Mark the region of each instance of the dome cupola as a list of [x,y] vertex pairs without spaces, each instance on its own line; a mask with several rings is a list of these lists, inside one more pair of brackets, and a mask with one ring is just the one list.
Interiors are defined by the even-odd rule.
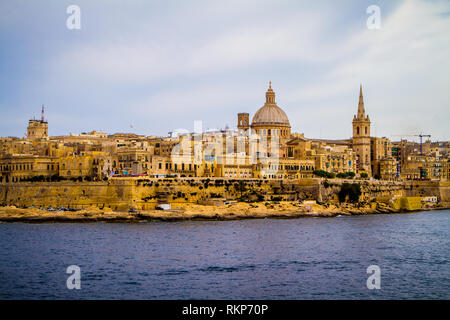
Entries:
[[275,101],[275,93],[271,87],[271,81],[269,84],[269,88],[266,93],[266,101],[264,105],[257,111],[253,117],[251,126],[253,130],[257,133],[274,133],[272,132],[278,133],[282,136],[286,137],[290,135],[290,123],[288,118],[285,112],[279,107],[277,105]]

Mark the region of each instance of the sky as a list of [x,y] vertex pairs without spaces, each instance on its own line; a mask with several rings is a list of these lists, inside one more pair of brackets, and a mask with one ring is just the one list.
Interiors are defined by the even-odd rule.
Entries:
[[[351,121],[357,110],[360,83],[362,84],[366,111],[372,122],[372,135],[397,139],[419,140],[407,135],[432,134],[431,140],[449,140],[450,96],[450,1],[375,1],[226,0],[159,1],[73,0],[45,1],[1,0],[0,8],[0,136],[25,136],[28,119],[40,118],[41,105],[45,104],[50,136],[95,131],[111,133],[122,132],[167,136],[168,132],[180,129],[194,131],[194,121],[201,120],[205,129],[236,127],[238,112],[249,112],[251,117],[265,103],[265,93],[271,80],[277,103],[288,115],[293,132],[304,133],[308,138],[346,139],[352,135]],[[67,29],[66,22],[70,15],[66,11],[69,5],[79,5],[81,29]],[[380,7],[380,29],[369,29],[366,22],[372,14],[366,10],[371,4]]]

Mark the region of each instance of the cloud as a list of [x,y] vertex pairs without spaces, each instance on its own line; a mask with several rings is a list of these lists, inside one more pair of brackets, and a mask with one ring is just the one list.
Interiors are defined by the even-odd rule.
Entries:
[[[378,134],[387,136],[398,133],[418,133],[422,130],[429,131],[435,128],[441,128],[436,131],[440,139],[446,131],[443,121],[450,119],[450,96],[447,89],[450,70],[450,43],[447,39],[450,31],[450,17],[444,13],[449,12],[448,3],[439,2],[405,1],[390,14],[382,15],[382,26],[380,30],[363,29],[349,37],[341,45],[343,51],[356,53],[333,66],[319,78],[307,86],[302,86],[291,92],[287,98],[291,101],[300,101],[306,103],[322,102],[322,111],[333,112],[341,104],[348,120],[356,110],[358,95],[359,83],[363,82],[367,112],[371,115],[372,123],[378,127]],[[330,126],[335,126],[336,118],[323,119]],[[347,99],[348,105],[342,105],[343,99]],[[341,123],[345,118],[338,116]]]
[[[0,105],[19,105],[31,115],[33,106],[43,103],[49,106],[49,119],[54,111],[55,119],[72,118],[69,126],[52,122],[51,129],[61,134],[83,130],[88,126],[103,128],[112,132],[123,130],[131,122],[145,134],[164,134],[174,127],[190,128],[192,119],[204,120],[210,126],[222,127],[227,123],[235,123],[235,113],[246,111],[252,114],[262,105],[268,81],[272,80],[279,104],[287,113],[294,129],[312,137],[347,138],[351,133],[351,120],[356,110],[360,82],[363,86],[367,110],[379,135],[432,130],[436,136],[448,138],[446,121],[449,117],[448,75],[450,71],[450,44],[447,39],[450,29],[449,3],[444,1],[400,1],[381,5],[381,30],[367,30],[365,5],[359,2],[321,2],[317,4],[295,1],[236,1],[197,1],[185,3],[135,1],[125,5],[120,1],[99,2],[79,1],[82,12],[82,29],[78,33],[65,30],[50,31],[65,18],[64,3],[41,2],[40,12],[48,9],[52,15],[36,24],[35,31],[28,28],[21,33],[19,20],[32,16],[36,8],[12,3],[2,7],[11,12],[22,12],[26,16],[14,15],[1,23],[0,32],[4,44],[0,52],[12,66],[0,79],[5,85],[5,94],[0,95]],[[19,117],[18,113],[8,111],[6,117]],[[39,33],[42,44],[32,37]],[[7,26],[13,27],[13,33],[6,33]],[[62,16],[53,16],[61,10]]]
[[[183,76],[199,77],[252,68],[272,63],[304,63],[310,61],[318,62],[330,58],[328,54],[322,53],[320,39],[322,30],[329,22],[331,15],[325,10],[284,12],[283,19],[273,21],[271,10],[260,12],[256,10],[261,4],[257,2],[250,2],[241,9],[240,15],[248,14],[252,18],[234,24],[236,13],[224,22],[226,27],[221,27],[211,22],[237,10],[229,10],[233,6],[227,4],[225,11],[224,6],[218,2],[210,2],[201,11],[202,15],[194,18],[191,9],[182,14],[176,10],[162,26],[150,18],[147,23],[141,23],[139,33],[122,36],[113,35],[100,39],[94,38],[65,47],[49,61],[49,68],[57,75],[63,68],[67,77],[108,85],[153,82]],[[179,28],[180,22],[174,21],[177,16],[191,16],[196,23],[183,23],[184,28],[173,34],[169,27]],[[212,24],[212,28],[200,28],[206,21]]]

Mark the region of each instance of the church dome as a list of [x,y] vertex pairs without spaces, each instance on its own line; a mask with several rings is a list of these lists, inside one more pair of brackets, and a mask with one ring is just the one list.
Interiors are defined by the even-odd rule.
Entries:
[[260,124],[290,126],[288,118],[284,111],[276,105],[268,105],[266,104],[257,111],[254,116],[252,120],[252,125]]
[[266,125],[285,126],[290,127],[289,119],[286,114],[281,108],[276,105],[275,100],[275,94],[271,87],[271,82],[269,88],[266,94],[266,102],[263,107],[258,110],[253,117],[252,122],[252,126]]

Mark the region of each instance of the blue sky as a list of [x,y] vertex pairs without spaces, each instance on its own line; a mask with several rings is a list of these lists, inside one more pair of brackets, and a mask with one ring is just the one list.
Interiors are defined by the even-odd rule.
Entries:
[[[260,1],[113,1],[61,1],[42,1],[2,0],[0,4],[0,136],[24,136],[28,119],[39,116],[41,104],[45,104],[50,136],[98,130],[110,133],[127,132],[149,135],[164,135],[178,128],[193,130],[194,120],[203,120],[203,128],[235,127],[238,112],[249,112],[251,117],[264,102],[269,80],[277,95],[277,103],[288,114],[293,131],[317,138],[348,138],[351,134],[351,120],[357,108],[359,85],[363,84],[366,110],[372,121],[372,134],[397,139],[401,135],[430,133],[433,140],[449,140],[450,96],[450,1],[444,1]],[[67,8],[72,3],[81,8],[81,30],[66,29]],[[368,5],[377,4],[381,10],[381,29],[369,30],[366,25]]]

